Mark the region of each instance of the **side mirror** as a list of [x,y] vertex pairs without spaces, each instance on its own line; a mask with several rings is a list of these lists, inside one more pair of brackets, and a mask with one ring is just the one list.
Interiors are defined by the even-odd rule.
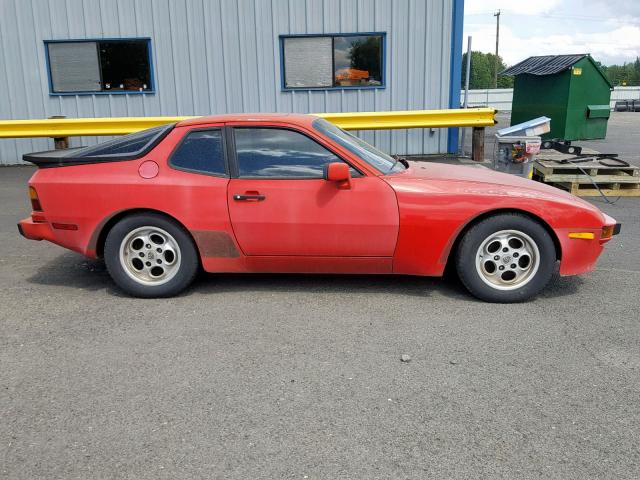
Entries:
[[326,165],[324,174],[325,180],[330,181],[337,182],[340,189],[349,189],[351,186],[351,176],[350,172],[349,167],[346,163],[338,162],[334,162]]

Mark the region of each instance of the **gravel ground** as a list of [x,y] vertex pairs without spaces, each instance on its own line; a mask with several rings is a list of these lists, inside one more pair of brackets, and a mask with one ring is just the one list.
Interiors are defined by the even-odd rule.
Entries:
[[640,258],[640,199],[624,198],[614,205],[596,204],[623,223],[623,233],[611,242],[595,271],[585,276],[559,279],[533,302],[515,305],[491,305],[472,300],[455,280],[389,276],[203,275],[185,295],[169,300],[136,300],[120,295],[102,265],[47,243],[23,240],[14,224],[29,213],[25,184],[33,169],[26,167],[0,168],[0,478],[23,479],[329,478],[555,478],[559,479],[640,478]]

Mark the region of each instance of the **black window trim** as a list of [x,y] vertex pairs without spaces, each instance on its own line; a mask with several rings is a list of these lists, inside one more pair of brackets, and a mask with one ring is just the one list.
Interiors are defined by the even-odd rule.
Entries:
[[[226,128],[223,124],[218,126],[214,126],[198,127],[187,129],[180,140],[169,154],[168,163],[169,167],[174,170],[220,178],[231,178],[230,171],[229,153]],[[182,167],[174,164],[173,159],[174,155],[186,140],[189,135],[194,132],[205,131],[213,131],[215,130],[221,132],[223,159],[225,170],[225,174],[220,174]]]
[[266,125],[228,125],[229,135],[232,139],[231,142],[230,159],[233,166],[231,178],[237,179],[258,180],[323,180],[324,176],[317,177],[295,176],[240,176],[239,171],[239,165],[235,141],[235,129],[268,129],[289,130],[301,134],[329,152],[345,163],[351,168],[356,171],[359,175],[351,178],[360,178],[368,176],[361,169],[355,166],[342,155],[329,146],[321,143],[307,133],[292,126]]

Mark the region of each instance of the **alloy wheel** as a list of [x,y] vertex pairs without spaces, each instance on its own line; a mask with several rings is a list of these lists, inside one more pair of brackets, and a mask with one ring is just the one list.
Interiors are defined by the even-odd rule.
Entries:
[[144,226],[131,231],[121,242],[119,259],[122,266],[127,275],[137,282],[144,285],[161,285],[171,280],[179,272],[181,260],[180,247],[174,237],[166,231],[158,227]]
[[529,235],[517,230],[503,230],[492,234],[485,239],[478,248],[475,261],[478,274],[483,281],[493,288],[500,290],[513,290],[521,287],[528,283],[535,276],[540,264],[540,254],[537,244]]

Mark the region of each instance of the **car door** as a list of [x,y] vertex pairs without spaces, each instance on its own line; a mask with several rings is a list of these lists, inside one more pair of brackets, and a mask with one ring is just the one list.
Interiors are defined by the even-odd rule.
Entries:
[[229,183],[227,196],[232,227],[238,243],[245,255],[258,256],[393,257],[397,238],[399,217],[395,193],[388,184],[376,176],[366,176],[351,166],[352,177],[349,188],[342,188],[335,182],[324,180],[324,166],[332,162],[345,162],[333,152],[306,134],[290,128],[260,127],[234,127],[229,131],[233,138],[236,171]]

